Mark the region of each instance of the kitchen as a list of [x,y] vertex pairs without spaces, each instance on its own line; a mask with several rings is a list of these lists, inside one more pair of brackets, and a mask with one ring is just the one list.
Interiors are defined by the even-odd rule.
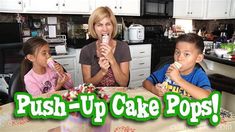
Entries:
[[[145,37],[143,42],[137,43],[130,43],[130,49],[133,61],[131,67],[131,75],[129,87],[135,87],[140,86],[143,80],[153,71],[160,60],[160,57],[169,56],[173,54],[174,37],[181,33],[181,31],[198,33],[200,30],[202,36],[205,37],[209,34],[215,33],[225,25],[234,24],[229,28],[234,30],[235,16],[235,2],[232,0],[201,0],[197,1],[189,0],[167,0],[163,1],[145,0],[111,0],[95,0],[95,2],[89,0],[85,1],[81,0],[74,0],[70,1],[66,0],[49,0],[51,1],[41,0],[36,2],[29,0],[0,0],[0,22],[3,23],[7,22],[10,23],[15,22],[23,24],[21,34],[25,40],[26,39],[31,36],[42,36],[49,35],[49,31],[51,31],[57,35],[65,35],[67,41],[63,38],[59,38],[61,41],[66,43],[67,51],[67,55],[55,55],[54,58],[59,62],[67,66],[67,71],[71,73],[76,81],[75,84],[77,85],[82,83],[81,67],[78,62],[80,50],[89,41],[84,41],[87,37],[87,23],[89,15],[97,6],[109,6],[115,13],[121,29],[119,33],[118,39],[123,40],[127,39],[124,31],[125,27],[129,27],[132,23],[144,25],[145,29]],[[13,48],[1,48],[0,62],[5,65],[0,67],[1,74],[7,74],[5,76],[12,73],[23,58],[20,52],[20,45],[13,45]],[[221,75],[231,78],[235,78],[231,71],[234,70],[234,61],[223,60],[223,62],[214,60],[208,55],[204,64],[208,67],[208,71],[211,75],[218,72]],[[234,92],[228,91],[224,93],[226,100],[221,104],[226,104],[225,107],[231,111],[235,112],[235,107],[231,101],[235,99]],[[186,19],[187,23],[192,24],[188,27],[174,28],[173,27],[178,25],[179,19]],[[169,37],[170,28],[174,29],[175,34]],[[165,30],[169,33],[164,35]],[[51,22],[47,22],[50,18]]]

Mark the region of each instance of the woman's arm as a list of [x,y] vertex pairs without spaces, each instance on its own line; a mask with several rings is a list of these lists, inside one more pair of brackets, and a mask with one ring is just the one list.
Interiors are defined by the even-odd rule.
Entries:
[[102,70],[99,71],[95,76],[91,77],[91,67],[92,66],[83,64],[81,65],[82,69],[83,81],[86,83],[91,83],[95,85],[97,85],[103,78],[106,74],[107,73],[102,72]]
[[110,61],[110,63],[112,70],[113,71],[116,82],[121,86],[122,86],[126,87],[128,83],[129,79],[129,62],[123,62],[119,64],[121,65],[118,65],[118,64],[115,59],[116,58],[112,59],[112,61]]

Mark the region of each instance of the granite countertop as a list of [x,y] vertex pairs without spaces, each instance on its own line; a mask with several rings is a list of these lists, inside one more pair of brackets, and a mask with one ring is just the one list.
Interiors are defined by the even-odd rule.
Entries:
[[204,54],[205,58],[206,59],[220,63],[232,66],[235,66],[235,59],[231,59],[223,58],[219,57],[213,53],[209,53],[211,54]]

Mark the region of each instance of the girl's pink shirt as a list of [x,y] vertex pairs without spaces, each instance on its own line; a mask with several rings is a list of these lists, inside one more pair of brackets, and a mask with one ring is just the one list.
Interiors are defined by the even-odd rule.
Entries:
[[[44,93],[51,92],[55,91],[55,87],[56,87],[57,80],[59,76],[56,72],[48,67],[46,69],[46,73],[44,74],[38,74],[33,71],[33,69],[30,70],[24,77],[24,81],[27,92],[34,96],[40,95]],[[69,73],[66,73],[69,78],[69,81],[66,82],[63,87],[67,89],[72,89],[74,87],[73,82]]]

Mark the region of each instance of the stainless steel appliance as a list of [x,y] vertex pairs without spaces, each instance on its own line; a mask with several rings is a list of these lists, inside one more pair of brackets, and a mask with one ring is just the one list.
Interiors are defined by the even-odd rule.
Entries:
[[173,16],[173,0],[142,0],[142,4],[140,5],[142,5],[141,14],[144,16]]

